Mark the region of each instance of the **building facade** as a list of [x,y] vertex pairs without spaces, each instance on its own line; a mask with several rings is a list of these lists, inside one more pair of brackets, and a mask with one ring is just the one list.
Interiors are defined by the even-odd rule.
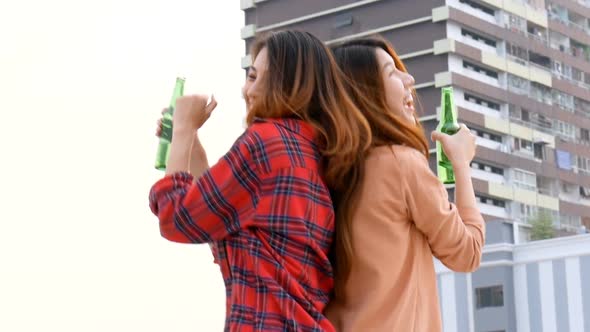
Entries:
[[[300,29],[310,31],[329,44],[361,36],[380,34],[391,41],[414,77],[422,108],[420,119],[427,132],[436,128],[441,86],[453,86],[460,119],[478,134],[478,153],[472,165],[475,188],[481,210],[487,220],[501,219],[519,223],[523,242],[527,241],[530,221],[541,212],[550,216],[559,232],[574,234],[590,226],[590,0],[546,0],[370,0],[358,1],[336,0],[243,0],[241,4],[245,14],[245,25],[242,31],[247,51],[256,34],[279,29]],[[241,62],[244,68],[252,62],[247,54]],[[432,153],[431,166],[436,161]]]

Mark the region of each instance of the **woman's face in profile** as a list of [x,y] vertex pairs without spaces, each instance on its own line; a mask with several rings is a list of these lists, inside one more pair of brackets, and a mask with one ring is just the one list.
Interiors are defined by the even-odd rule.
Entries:
[[260,83],[262,78],[266,72],[268,67],[268,62],[267,49],[263,48],[258,54],[254,60],[253,64],[248,70],[246,82],[242,88],[242,95],[246,103],[247,112],[249,112],[251,107],[262,94],[264,92]]
[[415,111],[412,90],[414,86],[414,78],[409,74],[397,68],[394,60],[388,53],[381,49],[377,49],[376,54],[377,60],[380,67],[388,105],[391,110],[398,116],[409,124],[415,124]]

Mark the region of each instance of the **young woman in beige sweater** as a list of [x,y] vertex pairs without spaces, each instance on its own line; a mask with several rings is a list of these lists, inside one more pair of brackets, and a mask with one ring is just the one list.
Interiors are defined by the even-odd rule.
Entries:
[[442,331],[433,256],[454,271],[470,272],[479,267],[484,242],[484,221],[477,208],[470,172],[470,163],[475,153],[475,137],[464,124],[456,135],[450,136],[435,132],[431,137],[441,143],[453,166],[456,178],[455,204],[449,202],[446,190],[428,166],[428,145],[422,129],[415,116],[414,101],[414,81],[391,46],[383,39],[371,38],[350,41],[333,48],[334,56],[350,82],[349,92],[369,122],[372,130],[371,149],[367,155],[358,155],[354,169],[349,173],[350,184],[347,188],[332,191],[337,221],[334,256],[336,271],[335,293],[325,312],[338,331]]

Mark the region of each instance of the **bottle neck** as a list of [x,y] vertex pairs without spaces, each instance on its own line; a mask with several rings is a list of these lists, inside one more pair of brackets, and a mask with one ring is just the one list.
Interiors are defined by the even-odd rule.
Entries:
[[455,116],[453,110],[453,106],[454,106],[450,95],[446,94],[444,98],[444,102],[442,112],[442,118],[445,123],[452,123],[456,122]]
[[184,85],[185,81],[183,80],[177,80],[169,106],[170,108],[174,108],[176,103],[176,99],[184,95]]

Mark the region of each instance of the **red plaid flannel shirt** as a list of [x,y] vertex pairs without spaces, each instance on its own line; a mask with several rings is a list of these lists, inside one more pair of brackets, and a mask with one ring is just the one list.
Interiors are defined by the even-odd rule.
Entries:
[[166,176],[153,186],[150,193],[150,208],[159,219],[162,236],[174,242],[191,243],[210,243],[215,260],[219,265],[227,288],[225,331],[334,331],[333,327],[322,313],[328,301],[333,285],[333,272],[328,255],[334,233],[334,212],[329,192],[319,173],[320,157],[312,129],[307,123],[292,119],[256,120],[234,144],[230,151],[194,183],[191,174],[179,173]]

